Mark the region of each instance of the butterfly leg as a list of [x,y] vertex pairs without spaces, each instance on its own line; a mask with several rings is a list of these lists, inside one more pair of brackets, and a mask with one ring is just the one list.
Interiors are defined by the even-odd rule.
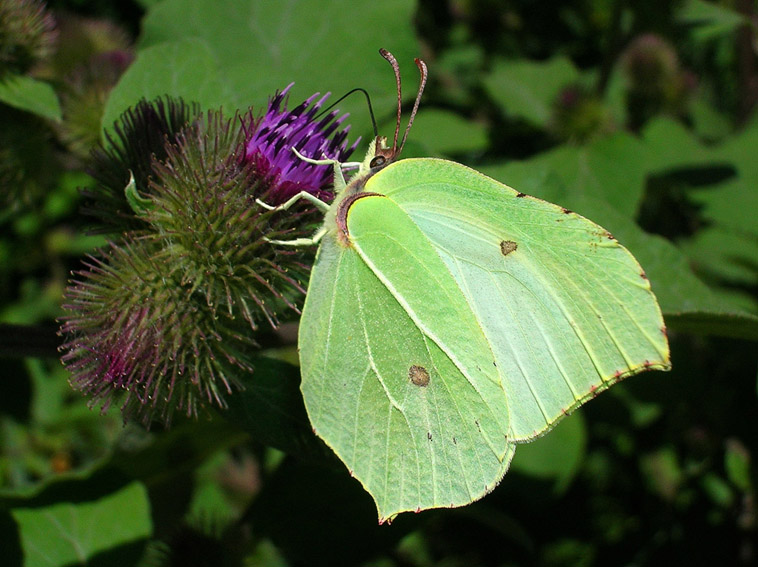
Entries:
[[[351,162],[349,163],[341,164],[338,160],[332,159],[315,160],[302,155],[293,146],[292,150],[298,158],[308,163],[316,165],[332,165],[334,169],[334,187],[337,194],[345,187],[346,183],[342,171],[343,166],[353,167],[357,164]],[[301,199],[307,200],[323,212],[328,211],[329,205],[315,196],[305,191],[301,191],[283,204],[276,206],[269,205],[257,198],[256,203],[268,210],[285,210]]]
[[344,169],[354,169],[360,166],[360,162],[350,162],[342,163],[335,159],[329,158],[317,160],[304,156],[297,151],[293,146],[292,150],[298,158],[308,163],[316,165],[332,165],[334,170],[334,189],[336,194],[340,194],[346,185],[346,182],[342,170]]
[[[301,199],[307,200],[319,209],[325,212],[329,209],[329,205],[310,193],[301,191],[285,202],[277,206],[270,205],[256,198],[256,203],[265,209],[271,211],[277,211],[286,210],[292,206]],[[280,240],[264,238],[267,242],[278,245],[295,246],[293,247],[309,246],[317,244],[325,234],[326,230],[322,228],[310,238],[300,238],[289,240]]]
[[318,244],[326,233],[326,229],[322,228],[309,238],[300,238],[289,240],[277,240],[265,238],[266,241],[273,244],[297,247],[312,246]]
[[326,212],[329,208],[329,204],[323,201],[314,195],[305,191],[301,191],[282,204],[274,206],[268,204],[259,199],[255,199],[256,203],[265,209],[271,211],[279,211],[288,209],[301,199],[307,200],[323,212]]
[[[316,165],[332,165],[334,170],[334,188],[337,193],[341,192],[346,185],[342,169],[347,169],[359,167],[361,163],[355,162],[341,163],[335,159],[331,159],[315,160],[302,155],[293,146],[292,150],[302,161]],[[257,204],[270,211],[288,209],[301,199],[307,200],[324,213],[329,209],[330,205],[321,200],[313,194],[303,191],[301,191],[282,204],[277,206],[269,205],[259,199],[255,199]],[[291,246],[309,246],[318,244],[326,233],[326,229],[322,227],[311,238],[300,238],[289,240],[281,240],[265,239],[272,244]]]

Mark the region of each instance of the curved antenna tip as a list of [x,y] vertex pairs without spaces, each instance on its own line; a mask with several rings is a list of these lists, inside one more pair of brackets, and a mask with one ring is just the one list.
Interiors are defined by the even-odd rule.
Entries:
[[383,48],[380,48],[379,52],[381,56],[391,64],[396,78],[397,102],[396,127],[394,135],[392,148],[395,153],[398,151],[398,141],[402,109],[402,105],[401,82],[399,66],[395,57],[387,50]]
[[420,82],[413,108],[398,151],[402,150],[406,141],[416,115],[419,107],[421,97],[424,91],[426,85],[428,74],[428,70],[425,62],[419,58],[415,58],[414,60],[420,72]]
[[392,148],[392,154],[395,156],[399,154],[405,143],[412,125],[420,103],[421,96],[426,85],[428,74],[426,63],[418,57],[414,59],[420,73],[420,83],[414,103],[413,108],[400,145],[398,147],[398,142],[402,110],[401,82],[399,66],[395,57],[387,49],[381,48],[379,50],[380,55],[391,64],[396,78],[397,98],[397,111],[395,133]]

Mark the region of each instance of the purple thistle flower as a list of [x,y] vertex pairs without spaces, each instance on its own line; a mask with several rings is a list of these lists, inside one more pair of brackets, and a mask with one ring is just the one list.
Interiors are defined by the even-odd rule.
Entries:
[[278,93],[269,101],[268,110],[262,118],[251,120],[245,131],[246,136],[244,161],[252,165],[258,177],[267,180],[272,188],[266,198],[273,204],[280,204],[301,191],[309,192],[321,198],[329,198],[333,194],[325,188],[332,184],[332,167],[314,165],[301,160],[291,149],[295,148],[304,156],[314,159],[335,159],[341,162],[346,160],[358,145],[360,137],[348,148],[347,137],[350,127],[339,129],[348,114],[339,115],[339,111],[335,109],[316,122],[317,115],[330,93],[319,98],[320,93],[314,94],[292,110],[286,110],[287,94],[294,82]]

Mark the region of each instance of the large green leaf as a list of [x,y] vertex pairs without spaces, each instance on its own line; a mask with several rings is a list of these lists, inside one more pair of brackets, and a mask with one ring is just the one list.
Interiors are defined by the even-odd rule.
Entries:
[[702,40],[710,39],[734,33],[740,27],[750,23],[747,17],[726,7],[721,3],[711,2],[704,0],[686,0],[681,6],[677,14],[677,18],[680,22],[694,26],[693,37]]
[[[688,130],[680,124],[670,120],[658,120],[648,125],[644,132],[645,143],[651,148],[650,154],[654,159],[652,170],[657,173],[688,171],[691,182],[697,186],[690,189],[687,195],[701,207],[702,227],[690,238],[682,241],[680,245],[697,271],[716,285],[725,284],[733,286],[758,284],[758,217],[755,213],[758,207],[758,165],[755,160],[754,149],[758,143],[758,121],[750,122],[741,133],[714,147],[704,145]],[[709,168],[721,169],[728,176],[722,181],[708,183],[699,172],[705,172]],[[738,299],[755,313],[756,305],[746,294]]]
[[24,567],[59,567],[89,564],[98,554],[119,546],[123,546],[146,539],[153,533],[149,502],[146,489],[142,484],[134,482],[119,491],[91,502],[62,503],[40,508],[16,508],[11,513],[17,523],[25,558]]
[[722,157],[715,153],[712,148],[708,148],[699,140],[681,123],[670,118],[659,118],[649,122],[642,131],[642,137],[648,152],[647,172],[651,174],[658,174],[682,168],[702,167],[722,163]]
[[[487,135],[483,124],[471,121],[451,111],[439,109],[423,109],[418,112],[414,122],[412,142],[424,147],[425,153],[416,157],[444,155],[448,156],[463,153],[483,151],[487,143]],[[404,153],[405,157],[410,157],[408,153]]]
[[758,316],[743,309],[711,289],[693,273],[687,258],[675,245],[662,237],[645,233],[632,221],[603,202],[580,197],[569,201],[578,211],[602,222],[619,240],[633,252],[645,270],[656,293],[668,325],[674,329],[715,335],[739,337],[758,340]]
[[205,41],[192,38],[187,38],[163,43],[140,51],[135,61],[127,70],[109,97],[104,112],[102,124],[105,129],[110,129],[123,111],[134,105],[142,98],[149,100],[168,94],[175,97],[181,97],[188,101],[200,103],[204,108],[223,106],[233,111],[237,104],[230,104],[231,88],[223,76],[213,52]]
[[[418,49],[411,23],[415,4],[404,0],[392,0],[362,4],[359,13],[351,0],[316,0],[273,2],[262,0],[198,1],[167,0],[152,7],[144,19],[142,35],[139,42],[140,51],[152,47],[152,65],[140,62],[141,56],[115,89],[113,102],[109,103],[104,125],[109,125],[125,107],[140,99],[165,93],[194,99],[207,106],[222,106],[228,111],[253,105],[258,109],[276,91],[293,82],[292,99],[298,102],[314,93],[329,90],[339,95],[359,85],[370,92],[378,109],[391,109],[394,93],[387,75],[386,65],[377,54],[378,47],[385,47],[394,53],[400,63],[411,66]],[[357,97],[340,104],[341,109],[354,111],[352,121],[359,132],[368,132],[370,123],[363,98]],[[183,38],[203,45],[193,47],[191,53],[198,53],[197,69],[191,65],[192,56],[178,47],[160,51],[160,45],[175,43]],[[197,81],[203,93],[212,95],[201,99],[197,92]],[[167,74],[171,80],[163,79],[160,74]],[[377,26],[376,22],[393,22]]]
[[614,211],[601,212],[605,205],[597,202],[583,204],[579,207],[598,218],[604,217],[604,223],[636,256],[645,270],[658,297],[668,325],[675,329],[715,335],[730,336],[758,340],[758,316],[739,307],[704,284],[693,272],[687,258],[674,244],[659,236],[647,234],[631,221]]
[[737,178],[721,184],[692,192],[693,197],[703,208],[701,213],[706,220],[707,225],[700,230],[689,240],[683,243],[682,247],[690,257],[694,266],[706,276],[719,282],[731,285],[742,285],[753,286],[758,284],[758,219],[756,213],[758,209],[758,192],[756,188],[758,181],[758,175],[744,175]]

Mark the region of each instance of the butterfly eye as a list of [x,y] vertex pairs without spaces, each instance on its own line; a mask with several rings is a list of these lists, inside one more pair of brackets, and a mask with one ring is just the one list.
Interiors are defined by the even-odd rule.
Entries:
[[380,167],[386,163],[386,159],[385,157],[381,155],[376,155],[370,162],[370,168]]

